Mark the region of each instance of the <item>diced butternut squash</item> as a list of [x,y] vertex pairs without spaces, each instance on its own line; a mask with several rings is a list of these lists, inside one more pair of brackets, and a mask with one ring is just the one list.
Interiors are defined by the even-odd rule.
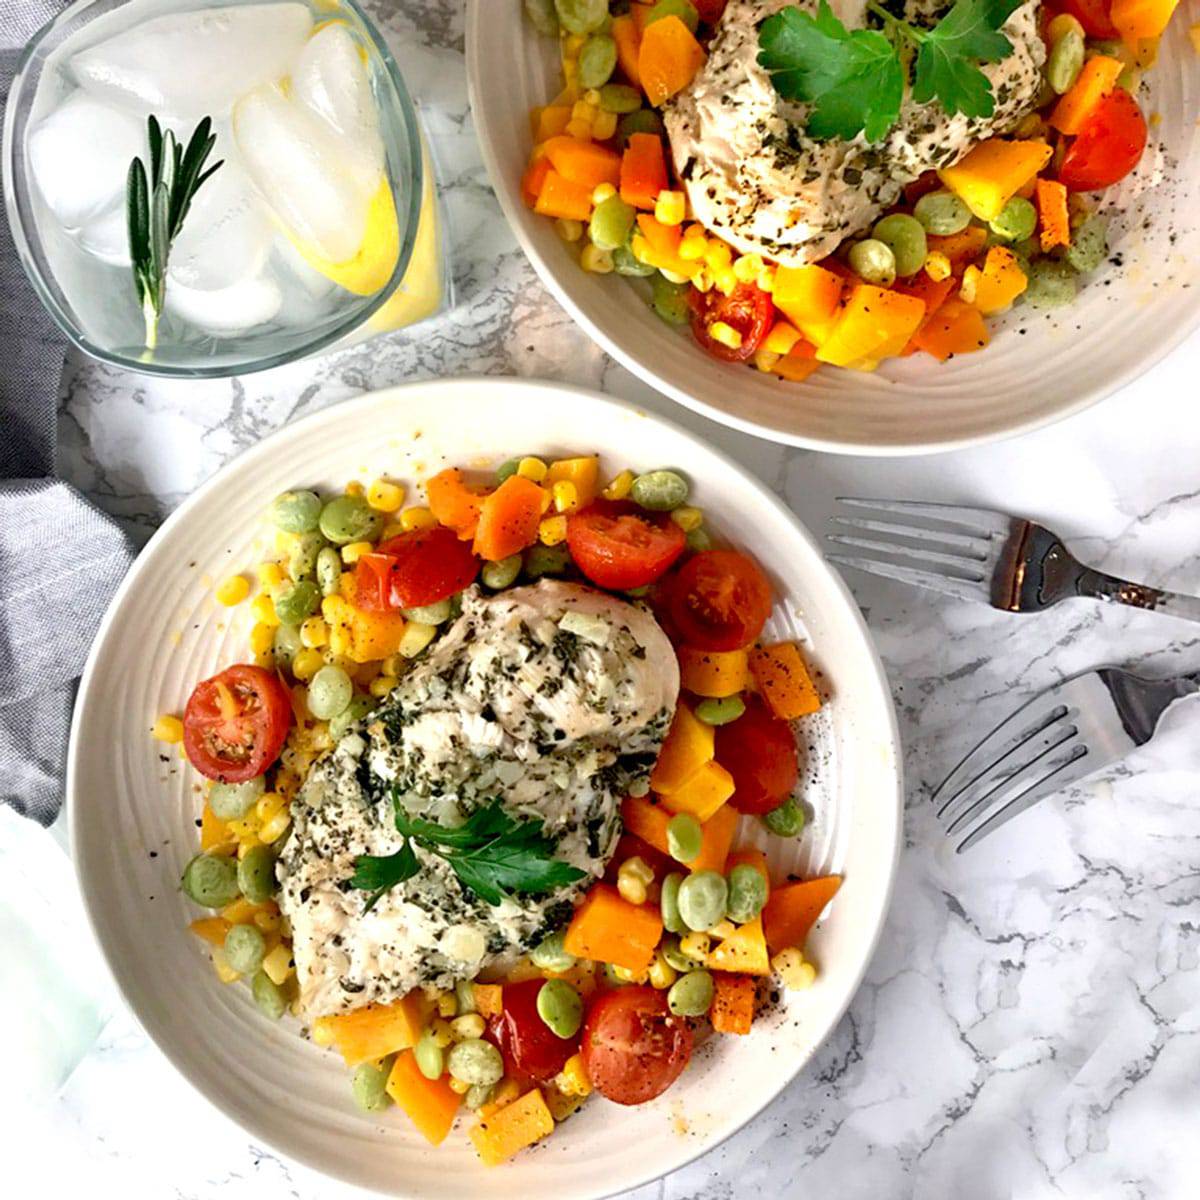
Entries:
[[577,504],[580,509],[589,506],[599,492],[599,459],[596,454],[555,461],[550,464],[545,481],[546,486],[552,488],[556,482],[571,482],[576,490]]
[[750,976],[719,972],[714,977],[714,996],[709,1016],[712,1027],[716,1032],[743,1035],[750,1034],[754,1016],[756,989],[755,981]]
[[347,603],[338,607],[337,613],[330,623],[337,626],[340,649],[355,663],[375,662],[398,653],[407,622],[399,610],[366,610],[356,607],[357,581],[352,573],[344,572],[340,582],[341,595]]
[[913,340],[917,349],[925,351],[942,362],[953,356],[981,350],[990,342],[990,334],[979,310],[957,298],[950,298],[938,310],[918,331]]
[[[795,349],[777,360],[771,369],[773,373],[791,382],[801,382],[823,366],[815,355],[815,347],[811,343],[803,342]],[[799,347],[804,347],[804,352],[799,352]]]
[[[992,246],[989,250],[983,267],[974,283],[974,306],[984,315],[999,312],[1009,307],[1027,288],[1027,278],[1015,254],[1008,247]],[[1065,212],[1065,197],[1064,193],[1064,216]],[[1039,188],[1043,181],[1039,180]]]
[[952,275],[943,280],[934,281],[924,270],[907,279],[899,280],[893,285],[893,289],[921,299],[926,304],[925,322],[932,316],[958,286]]
[[1060,98],[1048,119],[1048,123],[1063,134],[1072,135],[1078,134],[1097,107],[1101,99],[1113,90],[1125,66],[1120,60],[1102,55],[1097,55],[1087,60],[1071,88]]
[[702,823],[702,844],[700,853],[697,858],[686,864],[690,870],[713,870],[724,872],[732,843],[736,834],[739,817],[738,812],[729,805],[724,803],[707,821]]
[[651,105],[660,106],[689,85],[706,61],[706,54],[693,34],[679,17],[671,15],[655,21],[644,29],[639,50],[638,73],[641,85]]
[[484,1118],[468,1133],[484,1165],[495,1166],[506,1161],[518,1152],[551,1133],[554,1128],[554,1119],[539,1089],[534,1088],[492,1115]]
[[690,647],[681,647],[678,652],[682,685],[687,690],[697,695],[710,698],[721,698],[734,695],[745,689],[750,680],[749,657],[745,649],[725,652],[700,650]]
[[771,954],[790,947],[802,949],[811,928],[840,887],[842,881],[840,876],[827,876],[780,886],[772,892],[762,913],[765,938]]
[[959,162],[938,172],[943,183],[960,198],[977,217],[989,222],[998,216],[1008,201],[1020,188],[1041,171],[1052,155],[1052,148],[1046,143],[1030,140],[1024,141],[992,138],[978,144]]
[[[1070,245],[1070,228],[1066,187],[1060,182],[1038,178],[1036,189],[1036,202],[1039,219],[1039,239],[1042,252],[1048,252],[1056,247]],[[982,311],[988,311],[983,305],[979,305]]]
[[614,151],[597,143],[560,134],[546,141],[542,148],[552,164],[553,169],[569,182],[583,185],[593,190],[601,184],[617,185],[620,173],[620,156]]
[[232,926],[230,922],[222,917],[209,917],[195,920],[190,923],[189,928],[193,933],[214,947],[224,947],[225,938]]
[[[622,803],[622,816],[625,830],[641,839],[664,855],[670,855],[667,827],[674,813],[666,804],[651,797],[627,797]],[[724,869],[730,846],[736,831],[738,816],[737,812],[727,805],[722,805],[707,821],[701,822],[702,836],[701,850],[695,859],[685,864],[691,870],[711,869],[720,871]]]
[[619,67],[631,84],[640,88],[640,76],[638,70],[638,62],[641,40],[640,30],[631,15],[624,15],[613,18],[611,35],[616,43]]
[[635,905],[623,899],[614,887],[598,882],[591,888],[573,916],[564,938],[564,945],[567,951],[575,956],[613,964],[635,972],[647,969],[654,959],[654,952],[662,936],[662,919],[657,907]]
[[622,803],[622,818],[625,831],[634,835],[665,855],[670,854],[666,828],[674,814],[661,803],[650,797],[639,797],[627,796]]
[[547,157],[541,156],[532,160],[522,179],[521,189],[523,198],[528,207],[535,208],[547,174],[551,169],[551,165]]
[[689,813],[702,823],[709,820],[726,802],[733,794],[736,782],[727,770],[713,760],[702,766],[669,794],[663,796],[663,804],[674,813]]
[[1129,48],[1136,50],[1140,41],[1159,37],[1165,30],[1180,0],[1112,0],[1110,15],[1112,23]]
[[830,320],[840,302],[844,281],[839,275],[816,264],[799,267],[777,267],[772,297],[776,305],[806,337],[810,336],[805,328]]
[[425,487],[429,508],[438,522],[454,530],[464,540],[472,538],[476,529],[485,493],[468,485],[465,480],[462,471],[457,468],[448,468],[426,480]]
[[570,181],[552,168],[545,173],[534,208],[538,214],[558,218],[588,221],[591,217],[593,188],[587,185]]
[[401,1110],[405,1112],[422,1135],[433,1145],[441,1144],[450,1131],[463,1098],[450,1087],[448,1077],[430,1081],[419,1069],[412,1051],[406,1050],[396,1057],[386,1084],[386,1091]]
[[200,845],[202,851],[221,853],[229,852],[236,847],[237,837],[227,824],[215,815],[206,800],[202,811]]
[[821,700],[798,648],[794,643],[782,643],[776,645],[755,647],[749,655],[749,666],[759,692],[776,717],[786,720],[792,720],[819,711]]
[[769,975],[771,970],[764,932],[761,913],[751,921],[737,928],[734,933],[717,944],[709,954],[707,964],[710,969],[762,976]]
[[642,235],[654,251],[661,255],[677,256],[682,236],[682,227],[665,225],[649,213],[638,213],[637,223]]
[[667,187],[668,181],[665,159],[661,138],[657,134],[643,133],[634,133],[630,137],[622,158],[620,170],[620,195],[625,202],[637,208],[650,211],[654,209],[658,193]]
[[681,787],[687,780],[715,756],[715,733],[714,728],[698,720],[687,704],[680,702],[677,706],[671,726],[665,739],[651,776],[651,787],[661,795],[667,795]]
[[539,485],[519,474],[510,476],[492,493],[483,500],[473,543],[474,552],[487,561],[499,561],[520,552],[537,540],[539,524],[543,513],[546,493]]
[[987,241],[987,229],[972,224],[955,235],[930,235],[927,239],[929,251],[943,253],[949,259],[953,274],[960,274],[966,266],[977,258],[983,250]]
[[322,1043],[335,1045],[349,1066],[380,1059],[415,1046],[420,1036],[429,1007],[418,991],[388,1005],[372,1004],[345,1014],[318,1017],[314,1022],[314,1035],[319,1034]]
[[562,133],[571,119],[571,108],[567,106],[557,106],[551,105],[536,110],[536,115],[533,122],[533,140],[535,144],[541,144]]
[[872,360],[900,353],[920,324],[925,311],[925,304],[917,298],[863,283],[855,286],[832,331],[824,342],[818,345],[817,360],[840,366],[848,366],[864,359]]
[[644,264],[690,279],[703,269],[703,263],[695,260],[686,260],[675,254],[655,249],[641,233],[635,233],[631,240],[630,247],[634,257]]
[[502,986],[498,984],[488,984],[474,983],[473,988],[473,996],[478,1012],[485,1017],[498,1017],[502,1012]]

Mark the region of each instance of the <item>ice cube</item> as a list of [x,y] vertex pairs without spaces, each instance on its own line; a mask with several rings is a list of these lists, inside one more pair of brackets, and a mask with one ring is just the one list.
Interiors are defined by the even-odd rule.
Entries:
[[363,242],[371,193],[364,188],[336,133],[305,107],[288,101],[276,86],[264,86],[239,100],[233,112],[234,135],[249,176],[285,227],[317,255],[337,264],[352,259]]
[[119,267],[129,267],[131,263],[129,247],[127,210],[125,204],[119,203],[83,226],[78,235],[80,244],[86,252],[108,264]]
[[273,320],[282,306],[282,295],[277,282],[265,276],[240,281],[227,288],[208,290],[194,289],[168,280],[166,291],[166,307],[169,312],[188,324],[210,333],[228,336],[248,332]]
[[[285,236],[279,234],[274,241],[272,262],[276,266],[284,292],[301,291],[314,300],[322,299],[334,289],[335,283],[307,262]],[[299,286],[288,286],[293,283]]]
[[[258,275],[264,266],[275,236],[275,229],[268,210],[234,152],[199,190],[172,247],[168,270],[170,279],[189,288],[209,291],[226,288]],[[219,136],[211,161],[215,163],[233,148],[230,140],[223,142]]]
[[44,200],[59,221],[68,229],[75,229],[111,207],[124,195],[127,175],[132,159],[145,152],[146,140],[145,126],[141,121],[82,92],[75,92],[31,132],[28,143],[31,171]]
[[308,40],[293,65],[291,94],[294,100],[320,117],[342,137],[342,147],[360,175],[363,188],[374,188],[385,165],[385,154],[380,134],[378,109],[358,44],[343,24],[335,23],[325,27]]
[[97,96],[145,111],[152,110],[161,117],[197,120],[206,114],[215,117],[228,111],[238,96],[266,82],[282,78],[311,31],[313,17],[303,3],[285,2],[222,7],[161,16],[141,23],[75,55],[69,67],[82,86]]

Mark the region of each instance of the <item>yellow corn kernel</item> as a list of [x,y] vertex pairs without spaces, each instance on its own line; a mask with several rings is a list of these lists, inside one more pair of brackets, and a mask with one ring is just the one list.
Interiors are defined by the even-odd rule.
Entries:
[[380,673],[389,676],[398,677],[403,673],[406,668],[405,660],[398,654],[390,656],[382,661],[380,665]]
[[264,844],[271,844],[278,840],[289,828],[291,819],[290,812],[285,809],[264,823],[258,832],[258,839]]
[[586,120],[590,122],[594,111],[593,106],[585,99],[582,98],[574,102],[572,109],[572,117],[578,119]]
[[633,970],[615,965],[611,965],[612,975],[622,982],[637,984],[644,984],[648,978],[648,969]]
[[563,38],[562,47],[564,57],[578,57],[582,48],[586,41],[586,36],[578,34],[568,34]]
[[354,480],[346,484],[344,491],[346,495],[355,496],[363,496],[366,489],[360,481]]
[[370,541],[360,541],[344,545],[341,550],[341,556],[344,563],[348,565],[355,564],[363,555],[373,552],[374,546]]
[[668,226],[678,226],[682,224],[686,216],[686,197],[682,191],[664,189],[657,194],[654,213],[656,219],[661,223]]
[[398,521],[391,521],[384,526],[380,536],[380,541],[386,541],[399,535],[405,531],[404,526]]
[[775,290],[776,278],[776,267],[767,264],[759,274],[755,282],[762,291],[772,294]]
[[451,1045],[454,1040],[452,1028],[449,1022],[439,1017],[433,1020],[427,1032],[435,1045],[443,1049]]
[[671,518],[685,533],[690,532],[700,527],[703,523],[704,515],[702,510],[696,507],[688,505],[682,505],[671,512]]
[[529,456],[521,459],[518,464],[517,473],[523,477],[539,484],[544,480],[548,472],[547,464],[538,457]]
[[691,932],[680,937],[680,950],[683,955],[690,959],[701,962],[707,961],[711,946],[711,940],[708,934],[699,932]]
[[307,648],[320,648],[327,644],[329,635],[329,628],[327,622],[321,616],[313,616],[306,619],[300,626],[300,634],[302,645]]
[[683,284],[689,281],[690,275],[682,274],[660,267],[660,272],[665,279],[674,284]]
[[563,514],[543,519],[540,523],[538,529],[538,539],[543,545],[552,546],[561,544],[567,537],[567,519]]
[[405,488],[386,479],[378,479],[371,484],[367,492],[368,505],[377,511],[388,513],[393,513],[399,510],[403,503],[405,496]]
[[789,353],[800,339],[801,335],[792,325],[783,321],[778,321],[769,332],[762,343],[764,348],[780,355],[785,355]]
[[290,947],[281,943],[265,956],[262,963],[262,969],[277,986],[282,986],[294,973],[295,969]]
[[255,812],[260,822],[265,822],[287,808],[287,798],[277,792],[265,792],[259,799],[255,806]]
[[726,322],[716,321],[708,325],[709,336],[715,341],[732,349],[737,349],[741,347],[743,341],[742,334]]
[[404,510],[400,516],[400,523],[404,531],[408,532],[419,529],[431,528],[439,524],[429,508],[422,506],[413,506]]
[[249,637],[249,645],[253,654],[258,655],[269,654],[273,648],[275,632],[274,626],[259,622],[255,624],[251,629]]
[[678,256],[685,261],[701,261],[705,256],[708,245],[708,239],[702,226],[698,224],[690,224],[685,230],[678,249]]
[[674,968],[666,961],[661,951],[656,951],[655,958],[648,971],[648,983],[657,990],[664,990],[670,987],[676,981],[678,974]]
[[569,513],[575,511],[578,507],[578,490],[575,484],[569,480],[559,480],[552,485],[552,500],[557,513]]
[[649,884],[654,880],[654,871],[640,856],[633,856],[622,863],[618,871],[617,888],[622,898],[632,904],[641,905],[646,903]]
[[250,594],[250,582],[241,574],[231,576],[220,583],[215,590],[216,599],[223,606],[232,607],[242,603]]
[[568,1059],[556,1080],[559,1089],[568,1095],[581,1096],[588,1096],[592,1091],[592,1085],[587,1073],[580,1053],[575,1053]]
[[723,940],[731,936],[735,933],[737,928],[731,920],[724,919],[715,926],[709,932],[710,936],[719,940]]
[[939,251],[933,251],[926,255],[924,266],[925,272],[929,278],[935,282],[941,282],[948,278],[952,272],[952,266],[947,255]]
[[333,1028],[325,1018],[321,1018],[312,1022],[310,1034],[312,1042],[316,1045],[326,1047],[333,1045]]
[[458,1005],[456,994],[452,991],[438,993],[436,1004],[438,1015],[444,1018],[454,1018],[457,1014]]
[[760,346],[755,352],[753,360],[756,368],[761,372],[769,373],[774,370],[782,355]]
[[573,117],[567,124],[564,131],[568,136],[582,140],[590,140],[592,131],[592,127],[590,121],[583,119]]
[[282,557],[287,557],[293,552],[299,541],[299,534],[277,529],[274,534],[273,543],[276,554]]
[[292,661],[291,672],[295,679],[301,682],[307,682],[325,665],[323,656],[320,650],[316,648],[306,648],[296,653]]
[[574,219],[560,218],[555,221],[556,232],[563,241],[570,243],[578,242],[583,237],[584,227],[582,222]]
[[815,982],[817,975],[816,967],[812,963],[805,960],[800,949],[789,948],[780,952],[771,959],[771,966],[787,990],[802,990],[808,988]]
[[369,691],[372,696],[379,698],[387,696],[397,685],[399,681],[397,677],[388,675],[379,675],[370,681]]
[[606,499],[617,501],[627,498],[631,491],[632,485],[636,477],[631,470],[625,469],[612,479],[602,491],[602,496]]
[[714,268],[723,267],[730,267],[732,262],[732,251],[729,245],[716,238],[712,238],[708,242],[705,250],[704,259],[709,266]]
[[182,721],[174,715],[164,714],[157,719],[152,728],[152,735],[156,740],[169,744],[179,744],[183,737],[183,728]]
[[454,1077],[450,1076],[447,1082],[451,1091],[462,1096],[468,1091],[472,1085]]
[[450,1024],[452,1033],[455,1040],[460,1041],[482,1038],[486,1025],[484,1018],[476,1012],[456,1017]]
[[618,117],[616,113],[603,110],[598,110],[592,120],[591,134],[594,139],[600,141],[605,141],[613,137],[616,133],[618,125]]
[[285,571],[279,563],[267,561],[261,564],[255,569],[261,587],[269,591],[281,585],[286,577]]
[[594,190],[592,196],[592,203],[595,205],[600,205],[617,194],[617,190],[612,184],[606,183],[600,183]]
[[692,277],[691,282],[692,286],[698,291],[702,293],[707,293],[713,288],[713,281],[710,273],[705,269],[701,269]]
[[240,974],[231,967],[221,947],[214,947],[211,956],[213,967],[220,981],[227,984],[234,982],[241,978]]
[[260,594],[251,602],[251,610],[256,620],[261,624],[274,628],[280,624],[273,600],[267,594]]
[[982,273],[977,266],[968,266],[964,273],[962,283],[959,294],[961,299],[968,304],[974,304],[978,285]]
[[255,913],[252,917],[253,924],[266,934],[279,932],[282,923],[282,919],[279,913],[268,909],[264,909]]
[[603,250],[593,244],[588,243],[583,249],[580,260],[580,264],[584,270],[593,273],[605,274],[610,273],[614,270],[614,262],[612,252],[608,250]]
[[711,268],[711,274],[713,286],[724,295],[731,295],[738,285],[738,281],[731,267],[723,266]]
[[411,621],[406,626],[402,635],[398,650],[400,655],[409,659],[417,657],[432,641],[438,632],[438,626]]
[[755,254],[741,256],[733,262],[732,268],[739,282],[748,283],[756,281],[765,265],[761,255]]
[[353,670],[355,665],[350,659],[350,653],[353,648],[353,637],[350,624],[342,622],[331,626],[330,633],[330,642],[323,654],[325,664],[340,666],[350,674]]

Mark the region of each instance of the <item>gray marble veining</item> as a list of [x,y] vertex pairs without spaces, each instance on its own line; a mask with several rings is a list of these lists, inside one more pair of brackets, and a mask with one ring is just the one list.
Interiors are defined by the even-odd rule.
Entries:
[[[934,825],[928,791],[977,736],[1023,698],[1067,673],[1108,661],[1164,673],[1200,668],[1200,634],[1183,622],[1079,602],[1021,619],[860,576],[850,578],[885,660],[899,711],[909,780],[906,844],[890,919],[865,983],[838,1029],[799,1078],[765,1113],[724,1146],[629,1200],[730,1200],[735,1197],[1133,1200],[1196,1196],[1196,1106],[1200,1061],[1200,820],[1196,702],[1178,704],[1155,741],[1100,779],[1033,810],[968,857],[953,857]],[[540,375],[607,389],[701,430],[770,484],[819,533],[838,493],[912,496],[1006,507],[1045,519],[1100,568],[1186,591],[1200,591],[1200,427],[1193,408],[1197,339],[1120,396],[1069,423],[991,448],[907,461],[834,458],[785,449],[713,426],[657,397],[590,343],[537,282],[504,223],[482,169],[466,99],[459,0],[369,0],[418,99],[437,154],[456,252],[457,308],[429,325],[314,362],[226,383],[153,383],[72,358],[64,382],[61,456],[64,473],[142,538],[223,462],[290,420],[353,395],[399,381],[462,373]],[[316,1200],[350,1193],[258,1148],[190,1091],[128,1018],[118,1018],[53,1107],[5,1139],[8,1194],[121,1196],[130,1200]]]

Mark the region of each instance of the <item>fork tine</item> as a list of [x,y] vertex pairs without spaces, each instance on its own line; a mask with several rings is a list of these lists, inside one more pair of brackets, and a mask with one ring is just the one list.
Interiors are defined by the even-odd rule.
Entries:
[[931,519],[944,521],[978,533],[991,534],[1002,534],[1007,532],[1011,520],[1003,514],[977,507],[915,501],[892,500],[866,497],[837,497],[838,502],[851,507],[876,509],[889,513],[900,513],[924,516]]
[[[956,852],[961,854],[1017,816],[1026,811],[1040,800],[1060,791],[1090,774],[1095,769],[1089,761],[1089,748],[1080,742],[1069,747],[1065,754],[1054,757],[1047,765],[1048,770],[1030,783],[1028,787],[998,807],[994,807],[989,816],[968,834],[958,846]],[[1054,781],[1054,791],[1046,790],[1046,785]]]
[[909,567],[868,558],[828,554],[826,560],[843,566],[951,595],[960,599],[976,601],[988,601],[988,592],[985,584],[919,570]]
[[882,534],[892,538],[906,538],[924,543],[934,543],[961,550],[964,556],[984,562],[989,556],[989,541],[984,538],[906,524],[855,517],[832,516],[833,523],[853,529]]
[[883,553],[910,560],[920,565],[938,564],[962,571],[971,581],[982,582],[987,573],[979,560],[929,549],[841,534],[827,534],[825,539],[836,544]]

